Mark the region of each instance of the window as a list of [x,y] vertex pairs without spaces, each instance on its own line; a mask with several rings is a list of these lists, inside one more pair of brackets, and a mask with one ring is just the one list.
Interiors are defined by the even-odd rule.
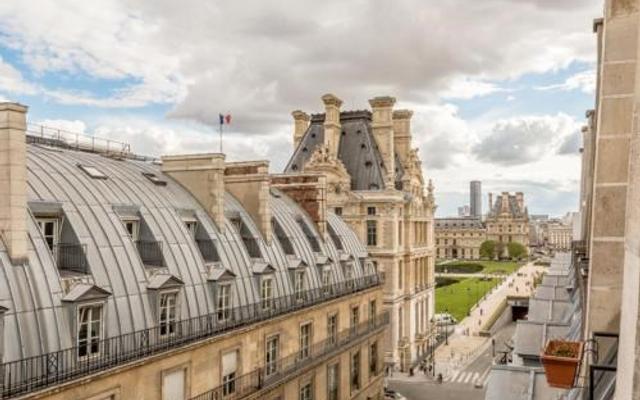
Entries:
[[378,346],[377,342],[375,342],[370,345],[369,350],[369,376],[373,376],[377,375],[378,365]]
[[238,353],[236,350],[231,352],[227,353],[222,356],[222,377],[223,389],[222,387],[223,396],[227,396],[236,392],[237,363]]
[[348,288],[353,288],[355,284],[353,266],[351,263],[347,263],[349,264],[344,265],[344,270],[346,283]]
[[59,222],[57,218],[37,218],[37,223],[40,230],[47,245],[51,251],[54,251],[55,246],[58,244],[59,237],[59,233],[58,226]]
[[305,294],[304,288],[304,284],[305,272],[303,271],[296,271],[294,275],[294,285],[295,297],[296,301],[300,301],[304,300]]
[[162,378],[162,400],[182,400],[186,399],[185,392],[185,368],[181,368],[167,373],[163,373]]
[[123,220],[123,223],[128,234],[133,241],[138,241],[139,237],[139,227],[140,225],[139,220],[135,219],[126,219],[128,220]]
[[339,364],[338,363],[327,366],[327,400],[339,400],[339,379],[340,381],[339,372]]
[[197,221],[191,220],[186,220],[188,221],[184,221],[186,227],[191,237],[195,240],[196,236],[197,228]]
[[331,271],[329,267],[325,267],[322,271],[322,275],[321,276],[322,280],[323,292],[325,295],[331,293]]
[[326,226],[330,237],[335,246],[337,250],[343,250],[344,248],[343,246],[340,238],[335,231],[332,226],[328,223],[327,222]]
[[370,325],[374,325],[375,323],[377,311],[377,307],[376,300],[371,300],[369,303],[369,317],[368,317]]
[[103,307],[100,303],[99,305],[92,305],[82,306],[78,308],[77,332],[77,354],[79,358],[83,358],[97,356],[100,352],[99,346],[102,335],[102,311]]
[[273,305],[273,280],[270,278],[263,278],[261,282],[261,291],[262,309],[267,310],[271,309]]
[[376,246],[377,244],[377,221],[369,220],[367,222],[367,245],[370,246]]
[[334,211],[337,216],[342,216],[343,212],[343,208],[341,207],[336,207],[335,206]]
[[351,392],[355,391],[360,389],[360,353],[361,352],[357,351],[351,355],[350,376]]
[[275,218],[272,218],[272,224],[275,235],[278,240],[285,254],[290,255],[295,255],[293,247],[289,238],[282,227]]
[[265,372],[267,376],[277,372],[277,363],[279,351],[279,336],[273,336],[268,338],[266,344],[266,352],[265,357],[266,363]]
[[375,216],[376,214],[376,207],[367,207],[367,215],[370,216]]
[[398,221],[398,244],[401,245],[402,245],[403,239],[403,225],[402,221]]
[[327,334],[328,340],[330,344],[336,344],[338,339],[338,316],[337,314],[333,314],[328,316],[327,323]]
[[218,321],[226,321],[230,317],[231,299],[231,284],[221,284],[217,287],[216,296],[216,303],[217,317]]
[[97,179],[107,179],[107,176],[98,169],[96,167],[87,165],[78,164],[77,166],[84,172],[92,178]]
[[160,329],[160,336],[171,335],[175,333],[176,326],[177,296],[177,292],[160,293],[159,327]]
[[354,334],[357,330],[358,325],[360,320],[360,310],[359,306],[353,306],[351,310],[351,330]]
[[300,339],[299,347],[300,345],[299,354],[299,358],[302,359],[309,357],[310,353],[311,340],[312,328],[312,323],[306,323],[300,326],[300,336],[299,341]]
[[400,260],[398,263],[398,288],[401,289],[403,288],[403,273],[404,275],[403,266],[403,261]]
[[299,400],[312,400],[312,386],[310,382],[308,382],[300,387]]

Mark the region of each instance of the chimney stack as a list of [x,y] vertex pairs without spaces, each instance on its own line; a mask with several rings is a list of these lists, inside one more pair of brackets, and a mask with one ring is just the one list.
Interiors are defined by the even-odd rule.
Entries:
[[208,154],[202,154],[167,156],[162,156],[162,171],[177,181],[196,198],[214,221],[221,232],[224,231],[224,195],[225,191],[224,182],[224,165],[225,155],[218,153],[212,153]]
[[28,107],[15,103],[0,103],[0,234],[8,251],[9,256],[14,264],[23,263],[27,261],[27,196],[26,165],[26,115]]
[[324,137],[324,143],[328,148],[331,155],[337,158],[340,137],[341,133],[340,112],[340,108],[342,104],[342,100],[332,94],[326,94],[322,96],[322,100],[325,106]]
[[411,119],[414,112],[410,110],[395,110],[392,115],[393,121],[394,151],[398,154],[400,160],[404,163],[407,158],[411,149],[411,142],[412,138],[411,131]]
[[392,109],[396,99],[393,97],[386,96],[384,97],[375,97],[369,101],[373,112],[372,123],[373,134],[382,157],[386,174],[384,178],[386,188],[394,188],[395,182],[395,162],[394,141],[392,115]]
[[488,213],[491,213],[493,209],[493,197],[492,192],[489,192],[488,195],[488,199],[489,203],[488,208]]
[[310,120],[310,116],[304,112],[300,110],[296,110],[291,113],[294,119],[294,135],[293,139],[294,151],[296,150],[304,135],[309,126]]

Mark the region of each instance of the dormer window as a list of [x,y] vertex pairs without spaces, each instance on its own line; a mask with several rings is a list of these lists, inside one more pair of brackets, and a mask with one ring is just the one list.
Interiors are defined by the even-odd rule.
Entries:
[[343,269],[344,267],[344,273],[347,287],[349,288],[353,288],[355,284],[354,277],[353,265],[350,263],[345,263]]
[[261,280],[261,284],[260,289],[262,310],[265,311],[271,310],[273,306],[273,299],[274,295],[273,290],[273,279],[270,277],[263,277]]
[[140,222],[139,219],[129,218],[125,219],[122,220],[122,221],[127,232],[132,241],[138,241],[139,237]]
[[87,305],[79,306],[77,312],[77,355],[79,359],[94,357],[100,355],[100,343],[102,339],[103,323],[103,304],[91,304]]
[[78,164],[77,166],[90,177],[96,179],[107,179],[108,177],[97,168],[93,166],[88,165]]
[[305,271],[296,271],[294,274],[294,287],[295,297],[296,301],[300,301],[304,300],[305,294]]
[[277,220],[274,217],[272,220],[272,224],[275,235],[283,250],[286,255],[294,255],[295,253],[293,247],[289,238],[286,234],[284,230]]
[[196,220],[185,220],[184,223],[191,237],[195,240],[198,226],[198,224]]
[[321,276],[323,292],[326,295],[330,294],[332,290],[331,281],[331,270],[329,266],[325,266],[322,270]]
[[159,315],[159,332],[161,337],[166,336],[170,336],[174,334],[176,330],[177,312],[177,305],[178,291],[172,291],[170,292],[164,292],[160,293],[159,310],[158,317]]
[[223,322],[229,319],[231,311],[231,283],[222,283],[217,286],[216,291],[216,307],[217,319],[219,322]]
[[58,218],[36,218],[37,223],[40,230],[47,245],[52,252],[58,243],[59,239],[59,222]]
[[340,238],[333,228],[328,222],[326,226],[330,237],[332,240],[337,250],[343,250],[343,246]]
[[300,215],[297,219],[297,221],[300,227],[307,238],[309,243],[311,246],[313,251],[316,252],[320,252],[320,246],[318,241],[316,237],[308,225]]

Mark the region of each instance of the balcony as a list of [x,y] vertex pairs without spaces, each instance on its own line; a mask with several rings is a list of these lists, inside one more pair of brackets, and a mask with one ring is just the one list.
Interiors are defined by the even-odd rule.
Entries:
[[75,275],[79,274],[84,275],[88,275],[89,273],[88,265],[86,259],[86,245],[82,244],[56,244],[53,249],[53,255],[56,261],[57,268],[60,270],[61,274],[67,273],[71,275]]
[[[249,373],[236,378],[233,393],[228,393],[229,384],[221,385],[209,391],[194,397],[190,400],[202,400],[229,399],[236,399],[255,394],[260,391],[271,389],[303,373],[305,369],[321,364],[327,359],[351,347],[370,335],[381,331],[389,322],[389,315],[387,311],[376,316],[374,323],[367,321],[360,323],[357,330],[347,329],[340,331],[337,338],[328,339],[314,344],[310,347],[308,355],[302,359],[297,351],[269,365],[269,375],[266,374],[265,366],[260,367]],[[381,373],[382,368],[376,368],[377,375]]]
[[595,350],[592,363],[589,365],[588,400],[603,400],[612,398],[615,391],[615,386],[617,371],[617,359],[619,335],[617,333],[599,332],[594,332],[592,341]]
[[[259,302],[229,309],[224,320],[218,319],[216,312],[202,316],[176,322],[175,333],[171,335],[162,335],[159,326],[101,340],[98,344],[99,353],[90,359],[78,357],[80,348],[76,347],[0,364],[0,399],[7,399],[56,385],[94,373],[106,370],[156,354],[167,352],[202,340],[262,321],[334,299],[379,286],[381,282],[376,274],[356,279],[353,288],[343,284],[335,285],[331,294],[325,294],[322,288],[306,291],[303,301],[299,301],[295,294],[273,299],[273,307],[264,311]],[[371,328],[366,321],[357,335],[363,334]]]
[[147,267],[154,268],[160,268],[164,267],[164,262],[162,248],[162,242],[158,241],[150,240],[137,240],[135,244],[143,264]]

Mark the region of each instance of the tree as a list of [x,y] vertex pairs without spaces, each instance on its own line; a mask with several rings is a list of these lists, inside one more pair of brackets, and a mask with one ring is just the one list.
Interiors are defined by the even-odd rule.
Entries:
[[481,258],[485,258],[491,260],[495,259],[496,255],[496,241],[490,240],[484,240],[486,241],[482,242],[480,247],[479,252]]
[[521,243],[517,242],[511,242],[507,244],[507,248],[508,254],[511,259],[521,259],[526,257],[527,255],[527,251],[525,247]]

